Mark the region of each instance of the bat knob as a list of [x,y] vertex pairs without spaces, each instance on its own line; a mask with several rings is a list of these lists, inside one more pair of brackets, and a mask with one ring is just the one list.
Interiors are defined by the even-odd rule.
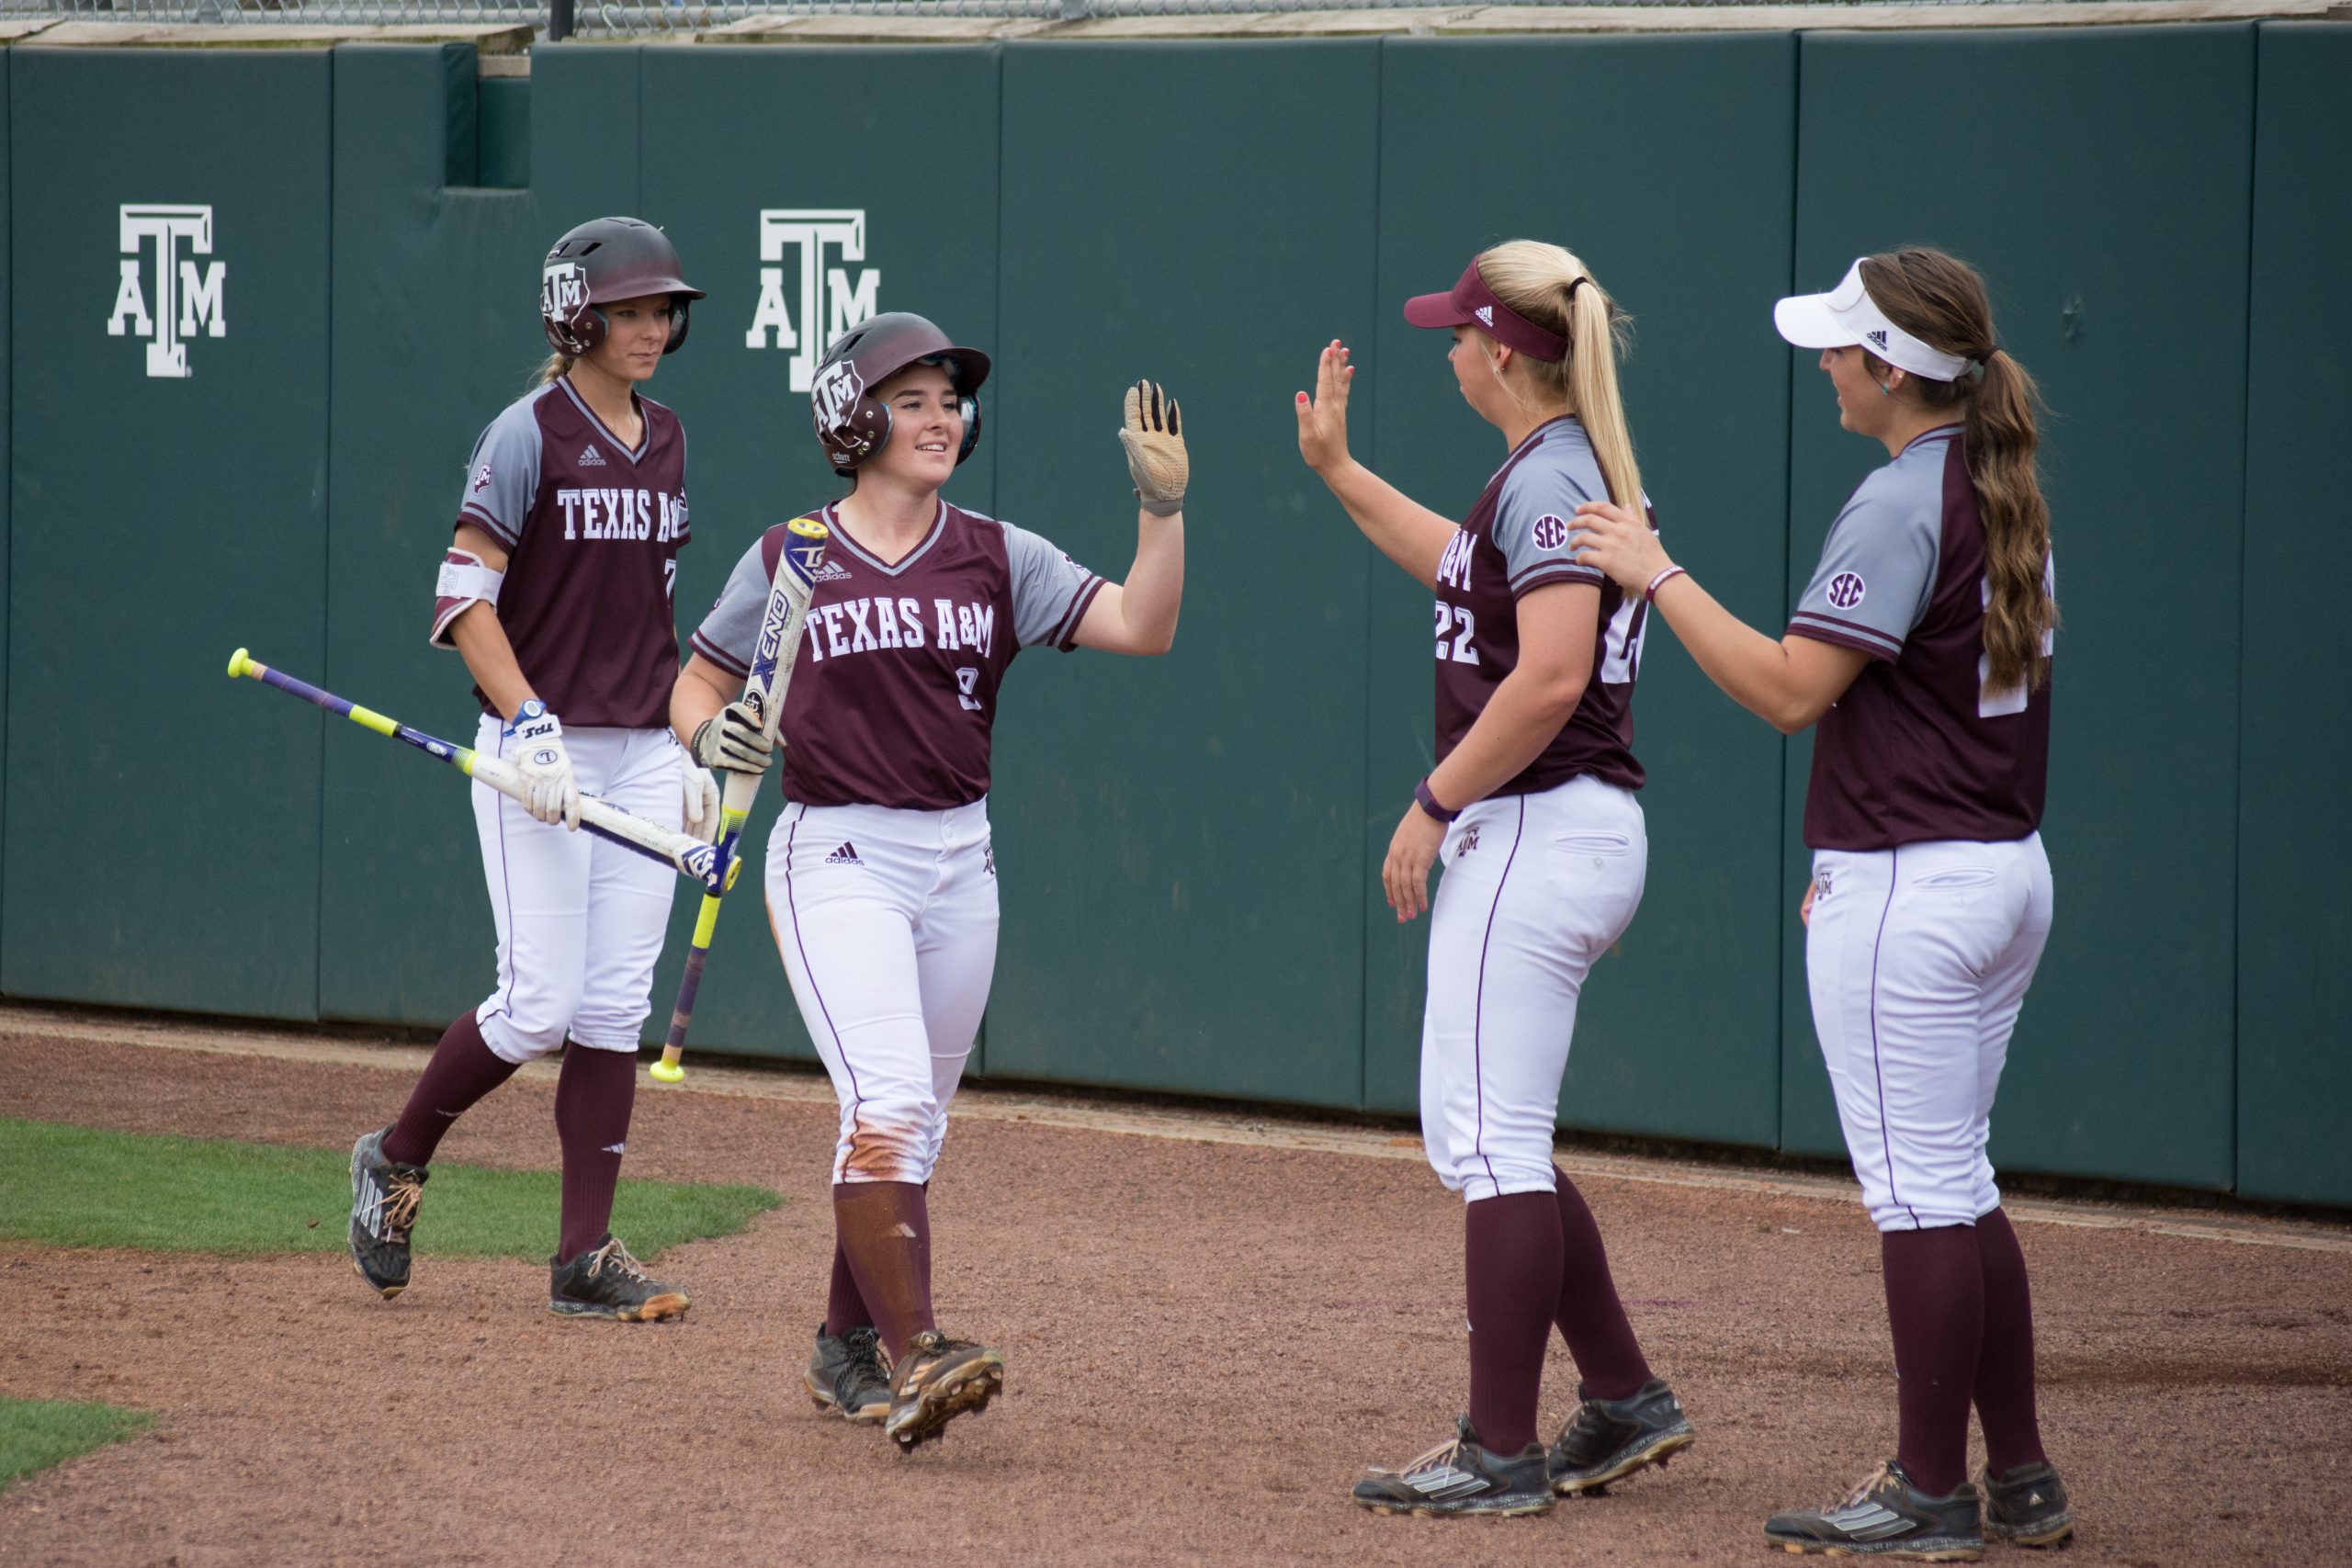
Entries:
[[229,661],[227,672],[231,678],[239,678],[246,673],[251,662],[248,649],[241,647],[232,653]]
[[684,1073],[682,1066],[665,1059],[655,1062],[650,1068],[650,1076],[657,1081],[667,1084],[673,1084],[683,1081]]

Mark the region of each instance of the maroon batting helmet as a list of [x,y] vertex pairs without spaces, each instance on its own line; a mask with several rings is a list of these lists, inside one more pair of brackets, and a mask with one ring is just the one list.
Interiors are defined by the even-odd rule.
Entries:
[[706,296],[683,281],[677,251],[661,229],[635,219],[614,217],[595,220],[574,228],[558,241],[544,261],[540,301],[547,341],[560,354],[576,356],[590,353],[605,338],[608,323],[596,304],[657,295],[669,295],[673,307],[665,355],[682,346],[688,331],[687,302]]
[[980,411],[976,394],[991,369],[986,354],[955,344],[930,320],[906,311],[880,313],[845,333],[831,345],[814,378],[811,392],[813,419],[818,440],[837,474],[845,478],[886,446],[891,428],[891,412],[871,390],[910,366],[929,362],[944,367],[960,400],[965,429],[956,459],[959,466],[976,448],[980,432]]

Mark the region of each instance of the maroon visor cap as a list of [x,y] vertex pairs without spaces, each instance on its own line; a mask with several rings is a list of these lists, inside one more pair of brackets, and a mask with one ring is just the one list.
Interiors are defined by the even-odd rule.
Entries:
[[1518,314],[1499,299],[1485,283],[1474,258],[1450,292],[1415,296],[1405,303],[1403,314],[1409,324],[1420,328],[1447,329],[1462,325],[1476,325],[1498,342],[1539,360],[1556,363],[1567,355],[1567,340]]

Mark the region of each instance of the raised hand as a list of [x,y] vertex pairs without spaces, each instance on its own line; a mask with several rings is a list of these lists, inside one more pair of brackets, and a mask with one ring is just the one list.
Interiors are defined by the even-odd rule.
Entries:
[[1348,461],[1347,411],[1349,393],[1355,369],[1349,362],[1350,351],[1336,338],[1319,354],[1315,393],[1298,392],[1295,400],[1299,446],[1303,459],[1315,471],[1322,475]]

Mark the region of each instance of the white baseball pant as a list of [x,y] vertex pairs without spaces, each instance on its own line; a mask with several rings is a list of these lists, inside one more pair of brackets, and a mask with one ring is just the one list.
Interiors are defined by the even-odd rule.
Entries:
[[1449,829],[1440,855],[1445,868],[1432,904],[1421,1069],[1421,1118],[1427,1156],[1447,1188],[1472,1201],[1510,1193],[1554,1190],[1553,1145],[1560,1089],[1582,985],[1592,964],[1629,927],[1645,887],[1647,847],[1644,816],[1634,794],[1585,775],[1540,794],[1489,798],[1464,809]]
[[1991,1109],[2022,1001],[2050,933],[2054,898],[2050,864],[2039,833],[2011,842],[1928,841],[1878,852],[1816,851],[1806,953],[1811,1004],[1849,1152],[1872,1220],[1881,1231],[1971,1224],[2001,1202],[1986,1148]]
[[[498,988],[475,1010],[484,1042],[501,1059],[518,1064],[549,1054],[570,1038],[594,1049],[635,1053],[649,1012],[651,977],[664,941],[677,874],[672,868],[589,833],[539,822],[513,800],[478,783],[470,792],[498,935]],[[666,828],[679,829],[684,812],[680,771],[683,750],[669,729],[582,728],[566,730],[563,739],[580,788]],[[503,726],[496,717],[483,716],[475,749],[500,757]]]
[[899,809],[869,805],[820,807],[789,802],[770,837],[765,874],[771,922],[802,1018],[833,1083],[842,1111],[831,1181],[929,1181],[945,1139],[947,1111],[976,1037],[992,981],[999,922],[997,886],[985,801],[946,810]]

